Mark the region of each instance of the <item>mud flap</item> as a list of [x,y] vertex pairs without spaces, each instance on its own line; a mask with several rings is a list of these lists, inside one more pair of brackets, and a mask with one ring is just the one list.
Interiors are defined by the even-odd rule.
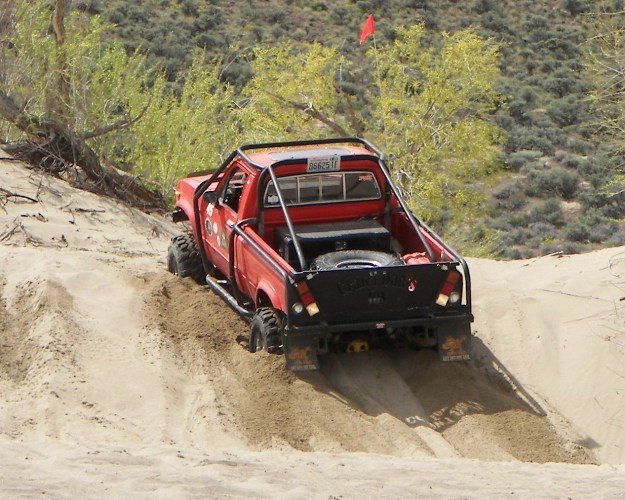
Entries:
[[439,326],[437,336],[439,360],[443,361],[461,361],[470,359],[471,331],[469,322],[460,322]]
[[287,368],[293,371],[307,371],[319,369],[319,362],[317,354],[317,343],[314,337],[299,335],[290,335],[285,333],[283,336],[283,350],[286,362]]

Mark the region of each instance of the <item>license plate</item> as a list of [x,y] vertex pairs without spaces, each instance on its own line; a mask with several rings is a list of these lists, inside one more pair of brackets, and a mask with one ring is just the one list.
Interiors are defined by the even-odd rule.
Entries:
[[340,171],[340,155],[332,155],[332,156],[312,158],[309,158],[307,164],[307,172],[312,173],[327,172]]

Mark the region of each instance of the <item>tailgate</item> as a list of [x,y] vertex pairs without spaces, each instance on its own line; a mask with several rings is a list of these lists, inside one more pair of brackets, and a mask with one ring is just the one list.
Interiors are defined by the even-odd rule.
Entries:
[[445,308],[435,304],[450,272],[457,273],[455,264],[443,263],[424,264],[360,269],[347,269],[320,271],[307,275],[307,284],[323,318],[327,323],[332,324],[414,318],[421,316],[428,316],[435,310],[441,311]]

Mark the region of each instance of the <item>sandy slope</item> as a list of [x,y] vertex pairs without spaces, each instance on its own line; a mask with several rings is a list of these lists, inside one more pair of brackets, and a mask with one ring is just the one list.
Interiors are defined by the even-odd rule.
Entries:
[[325,357],[320,372],[298,375],[285,371],[281,357],[248,353],[245,348],[247,325],[208,290],[164,272],[168,238],[178,229],[160,218],[142,214],[24,168],[17,161],[0,161],[0,189],[35,198],[37,203],[0,193],[0,463],[0,496],[105,497],[306,497],[321,498],[478,497],[514,494],[523,497],[618,497],[625,488],[625,344],[623,324],[625,249],[611,249],[586,255],[512,262],[469,261],[473,272],[476,322],[475,362],[468,364],[440,364],[430,352],[379,352]]

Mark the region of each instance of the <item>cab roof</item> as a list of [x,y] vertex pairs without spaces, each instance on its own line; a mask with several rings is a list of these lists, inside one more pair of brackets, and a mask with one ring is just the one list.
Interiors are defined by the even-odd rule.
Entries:
[[345,139],[336,139],[313,141],[305,141],[289,143],[282,143],[251,145],[242,146],[237,150],[240,157],[251,162],[253,166],[264,168],[273,165],[278,162],[292,160],[300,160],[304,162],[311,158],[323,158],[333,156],[349,157],[363,155],[381,157],[381,153],[372,145],[362,139],[356,138],[349,138]]

